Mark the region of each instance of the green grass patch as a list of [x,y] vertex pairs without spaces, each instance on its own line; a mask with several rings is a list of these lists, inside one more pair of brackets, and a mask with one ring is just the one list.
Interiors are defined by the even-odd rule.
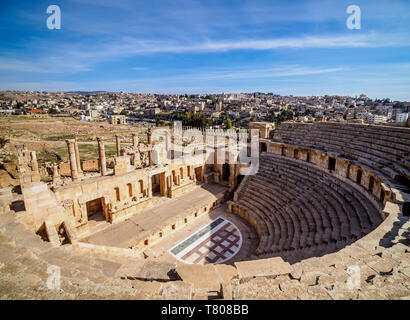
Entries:
[[49,151],[43,151],[38,153],[37,155],[37,159],[39,164],[42,165],[47,162],[59,163],[68,159],[68,153],[67,148],[59,148]]
[[[54,148],[48,151],[38,153],[37,157],[39,164],[43,164],[47,162],[52,162],[57,163],[68,161],[68,151],[67,147],[60,147],[58,148]],[[88,160],[93,160],[98,159],[98,146],[93,144],[79,144],[79,149],[80,157],[81,161]],[[116,154],[116,145],[105,145],[105,153],[106,157],[110,157]]]
[[63,135],[59,136],[51,136],[45,137],[45,140],[54,141],[65,141],[67,139],[72,139],[75,137],[72,135]]
[[[98,154],[98,146],[93,144],[79,144],[79,151],[81,160],[87,160],[98,159],[99,155]],[[105,145],[104,148],[106,157],[108,157],[112,156],[116,154],[116,146],[114,145]]]

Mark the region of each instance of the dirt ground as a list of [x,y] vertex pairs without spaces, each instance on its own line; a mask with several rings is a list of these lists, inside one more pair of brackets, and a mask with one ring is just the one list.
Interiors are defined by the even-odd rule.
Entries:
[[[70,117],[33,118],[26,116],[9,116],[5,117],[0,117],[0,137],[6,137],[11,141],[6,144],[3,151],[9,155],[5,161],[13,161],[16,150],[14,145],[25,144],[28,150],[36,151],[38,160],[40,164],[48,161],[55,162],[67,161],[68,157],[67,146],[65,142],[66,139],[74,138],[75,135],[84,134],[105,133],[123,131],[135,129],[139,130],[139,135],[140,141],[146,139],[145,133],[146,129],[138,125],[130,124],[125,125],[113,126],[107,122],[88,122],[80,121]],[[81,160],[94,159],[98,157],[98,148],[95,139],[79,140],[79,149],[81,156]],[[105,147],[107,156],[113,155],[116,151],[114,138],[108,139],[107,137]],[[131,144],[131,137],[123,137],[120,144],[124,145]]]

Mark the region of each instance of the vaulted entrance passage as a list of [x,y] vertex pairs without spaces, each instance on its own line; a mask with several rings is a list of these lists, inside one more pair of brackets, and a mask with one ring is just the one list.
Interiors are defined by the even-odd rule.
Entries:
[[236,188],[239,186],[242,181],[244,177],[244,175],[238,175],[237,177],[236,184]]
[[151,179],[152,187],[152,195],[158,197],[162,196],[166,196],[166,189],[165,172],[164,172],[153,175],[152,175]]
[[230,173],[230,167],[228,163],[224,163],[226,164],[223,164],[222,169],[222,180],[225,181],[229,181]]
[[194,169],[195,171],[196,180],[199,181],[203,181],[201,180],[202,176],[202,167],[198,167]]
[[328,167],[329,171],[334,171],[336,167],[336,159],[332,157],[329,157],[328,162]]
[[155,196],[161,196],[160,179],[160,175],[162,174],[156,174],[151,177],[152,189],[152,195]]
[[98,198],[93,200],[86,202],[86,205],[88,220],[100,221],[104,221],[106,220],[104,214],[104,198]]

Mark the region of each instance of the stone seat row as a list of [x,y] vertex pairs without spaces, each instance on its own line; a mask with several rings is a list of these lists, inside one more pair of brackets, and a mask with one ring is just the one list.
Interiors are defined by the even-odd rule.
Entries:
[[320,147],[321,146],[329,149],[330,150],[334,149],[343,150],[348,154],[350,149],[354,150],[370,152],[382,158],[385,157],[390,161],[396,161],[410,152],[407,150],[399,149],[389,141],[387,144],[382,144],[367,140],[362,138],[358,139],[354,136],[346,136],[329,132],[322,132],[320,133],[315,132],[309,133],[309,137],[301,137],[301,135],[296,133],[287,133],[286,135],[282,134],[275,136],[274,140],[286,142],[291,144],[316,146]]
[[406,129],[401,129],[390,127],[387,128],[378,126],[373,128],[364,126],[355,126],[343,125],[331,123],[317,123],[313,125],[300,124],[282,123],[280,127],[280,132],[286,131],[287,132],[303,131],[308,132],[320,132],[329,131],[338,133],[343,134],[351,134],[359,138],[364,137],[369,137],[377,141],[383,140],[395,143],[399,143],[407,145],[407,140],[410,139],[410,130]]
[[399,182],[401,176],[408,180],[410,179],[410,162],[405,158],[409,155],[405,151],[396,149],[390,146],[381,146],[378,144],[370,144],[364,141],[359,140],[355,141],[355,137],[351,136],[344,138],[340,135],[333,135],[329,133],[320,133],[318,137],[313,133],[304,134],[288,133],[284,135],[281,132],[274,140],[304,147],[308,147],[325,151],[334,152],[340,154],[344,157],[355,159],[359,165],[362,163],[370,167],[375,174],[379,176],[383,180],[387,179],[391,185],[400,184],[403,182]]
[[357,135],[344,132],[338,132],[323,130],[324,131],[314,130],[307,132],[301,130],[287,131],[279,128],[274,137],[274,140],[285,141],[290,143],[298,141],[303,145],[317,143],[318,145],[329,142],[329,137],[331,137],[337,141],[342,142],[350,142],[344,146],[348,149],[351,146],[357,146],[363,150],[372,149],[380,151],[401,157],[408,155],[410,151],[410,147],[404,140],[399,143],[383,139],[380,135],[374,137],[370,137],[363,135]]
[[283,126],[284,132],[281,125],[280,129],[277,133],[287,132],[286,133],[300,132],[315,133],[330,133],[337,134],[343,136],[350,135],[355,137],[359,139],[368,139],[377,143],[383,144],[387,145],[387,142],[394,144],[397,144],[399,150],[402,147],[408,150],[408,147],[406,141],[410,136],[401,133],[399,134],[391,135],[391,133],[383,133],[383,131],[374,132],[355,130],[349,129],[349,127],[337,127],[331,128],[324,126],[318,126],[318,125],[309,127],[301,126],[300,125],[295,127],[290,128],[286,126]]
[[256,251],[256,255],[277,254],[290,251],[294,252],[315,247],[324,248],[334,247],[336,243],[343,244],[359,238],[367,234],[381,222],[377,209],[363,196],[358,195],[351,187],[317,169],[305,167],[300,163],[278,156],[262,156],[258,174],[249,178],[246,185],[238,195],[237,205],[244,210],[239,210],[242,216],[253,224],[260,238],[260,242]]
[[394,140],[389,139],[389,135],[376,132],[370,135],[368,133],[364,132],[351,131],[347,128],[339,126],[339,127],[330,129],[325,126],[317,126],[307,127],[299,125],[291,128],[291,130],[283,123],[275,133],[275,137],[280,138],[292,139],[302,138],[303,141],[308,142],[316,137],[320,137],[321,140],[328,141],[329,136],[349,141],[349,145],[358,142],[368,143],[375,146],[376,149],[379,148],[385,152],[393,153],[400,156],[408,154],[410,151],[410,146],[408,142],[410,138],[410,130],[408,130],[408,134],[404,136],[403,133],[400,138],[394,138]]
[[[360,220],[365,222],[368,219],[373,228],[382,222],[377,209],[368,205],[369,202],[367,198],[363,196],[360,192],[352,192],[351,187],[345,183],[342,183],[340,180],[329,174],[316,168],[312,165],[299,161],[288,161],[288,159],[279,156],[266,154],[265,157],[270,157],[276,164],[280,163],[282,166],[277,167],[267,164],[269,165],[264,164],[265,168],[270,168],[267,170],[281,170],[283,175],[296,175],[297,181],[304,181],[307,183],[316,183],[316,177],[320,177],[320,181],[317,181],[320,185],[325,184],[329,186],[333,189],[337,189],[348,203],[353,203],[358,209],[358,215],[361,215]],[[309,174],[314,171],[314,175]],[[369,216],[365,216],[364,212]]]

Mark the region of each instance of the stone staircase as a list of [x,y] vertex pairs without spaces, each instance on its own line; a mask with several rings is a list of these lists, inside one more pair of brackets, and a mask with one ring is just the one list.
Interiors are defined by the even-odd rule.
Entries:
[[[184,297],[188,299],[192,299],[192,288],[181,281],[166,282],[135,280],[122,279],[115,274],[121,266],[127,264],[138,263],[138,261],[127,258],[110,257],[76,250],[70,245],[55,247],[50,243],[44,241],[16,219],[15,213],[10,212],[0,216],[0,299],[171,299]],[[61,271],[61,283],[60,290],[54,289],[48,289],[47,284],[50,274],[49,266],[58,266]]]

